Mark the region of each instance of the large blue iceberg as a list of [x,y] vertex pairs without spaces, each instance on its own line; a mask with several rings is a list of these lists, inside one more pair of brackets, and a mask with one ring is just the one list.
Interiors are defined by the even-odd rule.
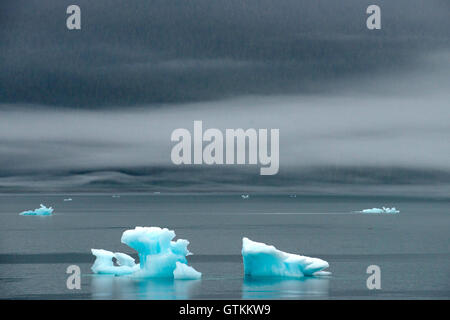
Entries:
[[52,207],[48,207],[48,209],[45,205],[41,204],[40,203],[40,208],[34,209],[36,210],[31,210],[25,211],[20,213],[20,215],[24,215],[41,216],[45,216],[52,215],[52,214],[54,210]]
[[115,253],[100,249],[91,249],[92,254],[96,256],[96,260],[91,268],[94,273],[105,274],[110,274],[119,276],[124,275],[131,275],[135,277],[150,278],[198,279],[201,278],[201,273],[187,265],[187,261],[186,256],[191,254],[187,248],[189,241],[180,238],[176,241],[172,241],[175,237],[175,232],[166,228],[152,227],[136,227],[135,229],[127,230],[122,234],[121,242],[129,246],[138,252],[139,258],[139,264],[136,264],[133,258],[123,253]]
[[381,207],[383,208],[377,208],[365,209],[359,212],[364,213],[372,213],[377,214],[382,213],[395,214],[401,212],[394,207],[390,208],[386,207]]
[[242,252],[244,267],[244,275],[254,277],[280,277],[301,278],[305,276],[327,275],[331,273],[322,270],[329,267],[328,262],[321,259],[287,253],[277,249],[273,246],[258,242],[256,242],[244,237],[243,239]]

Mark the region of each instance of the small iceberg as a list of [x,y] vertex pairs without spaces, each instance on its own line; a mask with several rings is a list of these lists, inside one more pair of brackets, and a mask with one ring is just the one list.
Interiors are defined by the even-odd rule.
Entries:
[[[114,253],[106,250],[100,249],[91,249],[92,254],[97,257],[91,269],[95,273],[102,274],[125,275],[133,273],[139,269],[139,265],[136,264],[134,258],[131,257],[123,253]],[[116,260],[116,266],[113,261],[114,257]]]
[[243,239],[242,252],[244,267],[244,275],[254,277],[281,277],[300,278],[307,276],[328,275],[332,273],[322,270],[329,267],[328,262],[321,259],[287,253],[277,249],[273,246],[258,242],[256,242],[244,237]]
[[40,208],[34,209],[36,210],[31,210],[25,211],[20,213],[20,215],[24,215],[41,216],[45,216],[52,215],[52,214],[54,210],[52,207],[48,207],[48,209],[45,205],[41,204],[40,203]]
[[72,201],[72,198],[66,198],[62,200],[65,202]]
[[241,198],[244,199],[248,199],[249,197],[249,195],[248,194],[245,194],[241,195]]
[[136,250],[139,256],[139,264],[136,264],[133,258],[123,253],[114,253],[106,250],[98,249],[91,249],[92,253],[96,259],[91,269],[94,273],[103,274],[110,274],[118,276],[125,275],[129,275],[140,278],[162,278],[185,279],[197,279],[201,278],[201,273],[187,265],[187,261],[186,256],[191,254],[187,248],[189,241],[180,238],[176,241],[172,241],[175,236],[175,232],[166,228],[152,227],[136,227],[135,229],[127,230],[122,234],[121,242]]
[[120,195],[112,195],[112,198],[120,198]]
[[201,278],[201,273],[197,271],[193,268],[189,266],[186,264],[181,263],[177,261],[175,270],[173,271],[174,279],[184,280],[197,279]]
[[395,214],[401,212],[394,207],[391,208],[383,207],[381,208],[379,208],[365,209],[359,212],[362,212],[360,213],[375,214],[383,214],[381,213]]

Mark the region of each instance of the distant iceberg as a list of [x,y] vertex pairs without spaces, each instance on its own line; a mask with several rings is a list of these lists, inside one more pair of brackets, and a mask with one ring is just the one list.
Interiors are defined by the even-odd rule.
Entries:
[[386,213],[393,214],[401,212],[394,207],[390,208],[384,207],[381,208],[379,208],[365,209],[359,212],[364,213],[376,213],[374,214],[381,213]]
[[[180,238],[176,241],[172,241],[175,236],[175,232],[166,228],[152,227],[136,227],[135,229],[127,230],[122,234],[121,242],[129,246],[137,251],[139,256],[139,264],[136,264],[133,258],[123,253],[115,253],[100,249],[91,249],[92,253],[97,257],[91,269],[94,273],[105,274],[111,274],[119,276],[124,275],[131,275],[136,277],[149,278],[199,279],[202,274],[186,264],[187,262],[186,256],[191,254],[187,248],[189,241]],[[113,258],[117,260],[115,266]]]
[[241,197],[243,199],[248,199],[249,197],[249,195],[247,194],[242,194]]
[[273,246],[258,242],[256,242],[244,237],[243,240],[242,252],[244,267],[244,272],[246,276],[257,277],[287,277],[300,278],[306,276],[327,275],[331,273],[322,270],[329,267],[328,262],[321,259],[287,253],[277,249]]
[[72,201],[72,198],[66,198],[62,200],[65,202]]
[[41,204],[40,203],[40,208],[34,209],[36,210],[31,210],[25,211],[20,213],[20,215],[24,215],[41,216],[45,216],[52,215],[52,214],[54,210],[52,207],[48,207],[48,209],[45,205]]

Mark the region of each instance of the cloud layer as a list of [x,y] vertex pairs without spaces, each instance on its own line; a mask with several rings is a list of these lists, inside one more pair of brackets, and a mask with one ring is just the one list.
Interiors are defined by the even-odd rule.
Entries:
[[[450,184],[449,112],[450,26],[447,1],[378,1],[382,9],[382,30],[374,32],[365,28],[366,10],[371,1],[309,1],[287,0],[213,1],[207,0],[185,1],[77,1],[82,11],[82,31],[68,31],[65,27],[67,1],[7,1],[1,3],[0,55],[0,192],[139,191],[238,191],[336,193],[446,195]],[[258,167],[177,167],[170,162],[170,133],[177,128],[192,128],[193,120],[202,120],[206,128],[280,128],[280,173],[272,177],[260,177]]]
[[197,0],[120,1],[116,0],[78,1],[82,14],[82,31],[68,31],[65,26],[66,8],[72,1],[31,0],[27,1],[7,0],[2,2],[2,15],[0,33],[0,103],[23,103],[59,107],[99,108],[151,106],[163,103],[178,103],[220,99],[249,94],[261,95],[278,94],[325,93],[341,89],[339,81],[387,72],[403,72],[414,67],[421,55],[449,46],[449,34],[448,5],[447,1],[425,0],[378,1],[382,9],[383,28],[374,32],[366,29],[366,7],[373,2],[356,0],[338,2],[330,0],[308,1],[237,0],[223,1]]

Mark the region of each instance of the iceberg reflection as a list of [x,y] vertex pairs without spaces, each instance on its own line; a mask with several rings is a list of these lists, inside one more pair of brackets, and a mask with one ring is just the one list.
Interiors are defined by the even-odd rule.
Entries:
[[200,280],[177,280],[164,278],[144,279],[135,279],[128,277],[118,277],[110,275],[94,275],[92,278],[92,299],[112,299],[155,300],[164,299],[162,300],[185,299],[189,299],[196,290],[200,283]]
[[328,296],[329,288],[329,278],[323,277],[305,277],[300,279],[286,278],[273,278],[269,277],[265,278],[261,278],[245,277],[242,286],[242,299],[289,299],[312,298],[322,298]]

